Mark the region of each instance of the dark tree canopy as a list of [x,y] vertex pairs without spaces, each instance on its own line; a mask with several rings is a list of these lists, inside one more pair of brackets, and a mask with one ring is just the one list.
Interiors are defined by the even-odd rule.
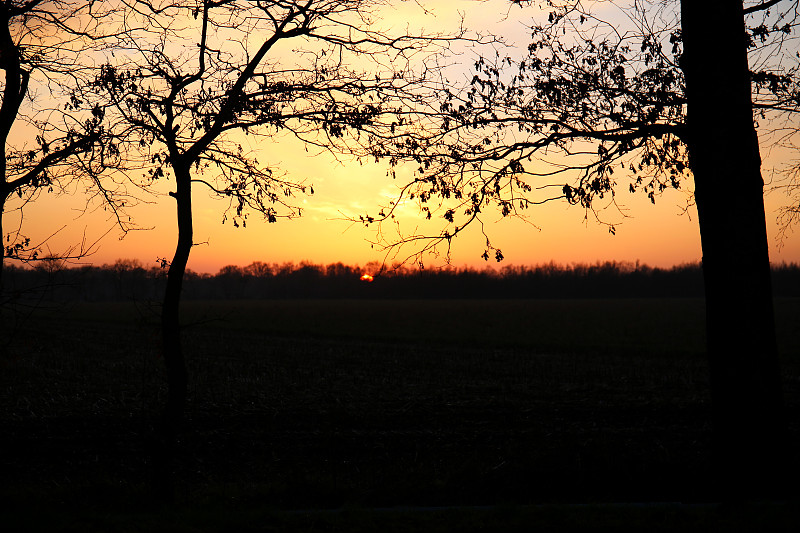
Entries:
[[[100,177],[106,169],[117,164],[118,156],[113,144],[104,140],[103,107],[76,96],[76,92],[95,74],[93,56],[113,35],[99,29],[101,19],[114,10],[104,3],[82,0],[28,1],[4,0],[0,4],[0,14],[4,23],[0,32],[0,68],[5,72],[0,87],[2,102],[0,109],[0,140],[3,146],[3,156],[0,160],[0,211],[4,216],[13,210],[18,212],[12,228],[0,232],[3,239],[3,257],[29,261],[39,258],[41,243],[25,236],[22,211],[27,202],[35,199],[42,191],[53,192],[75,189],[75,181],[84,182],[77,187],[97,196],[115,214],[124,204],[124,196],[114,183]],[[68,256],[85,254],[85,248],[63,252]]]
[[[442,94],[395,138],[374,138],[373,154],[395,166],[407,161],[417,168],[413,181],[404,184],[397,200],[379,215],[365,218],[366,223],[391,219],[396,206],[409,199],[418,201],[424,216],[444,218],[441,233],[402,236],[399,243],[384,240],[383,245],[423,243],[413,250],[417,257],[442,245],[449,249],[452,237],[494,215],[526,217],[530,207],[559,199],[579,206],[614,232],[618,229],[603,216],[602,210],[615,207],[620,191],[645,194],[653,204],[665,189],[692,188],[686,140],[686,82],[682,64],[684,51],[679,6],[674,2],[547,2],[546,10],[530,25],[530,40],[524,53],[513,49],[477,57],[462,89],[446,80],[437,93]],[[747,34],[754,102],[764,142],[796,146],[800,88],[797,44],[793,36],[799,21],[796,2],[787,1],[766,9],[749,8]],[[503,259],[488,237],[484,258]],[[526,10],[509,12],[524,19]]]
[[136,20],[140,26],[126,34],[115,57],[109,57],[93,87],[107,96],[119,125],[115,132],[130,164],[136,161],[146,173],[145,183],[173,176],[175,164],[192,165],[192,180],[214,194],[231,200],[222,220],[232,220],[234,225],[246,225],[247,211],[260,213],[268,222],[301,214],[291,199],[296,193],[311,193],[310,185],[295,177],[287,177],[271,162],[258,157],[258,146],[277,136],[292,136],[311,146],[348,152],[348,142],[360,143],[361,130],[390,127],[383,117],[395,111],[394,103],[414,98],[409,89],[418,80],[410,65],[415,56],[445,47],[455,37],[402,35],[384,35],[372,27],[384,0],[354,1],[294,1],[259,3],[232,0],[219,2],[130,2],[126,20]]

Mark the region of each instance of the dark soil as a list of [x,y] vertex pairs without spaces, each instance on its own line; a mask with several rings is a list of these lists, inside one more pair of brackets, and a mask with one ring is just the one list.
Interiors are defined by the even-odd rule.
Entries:
[[[177,475],[181,502],[265,502],[277,508],[307,508],[480,505],[580,502],[703,502],[714,498],[709,455],[710,433],[705,361],[701,354],[625,356],[594,352],[555,354],[528,349],[498,349],[430,344],[287,338],[203,327],[186,330],[185,342],[192,376],[190,401],[180,439]],[[55,505],[135,506],[148,503],[148,443],[165,393],[156,337],[151,326],[86,322],[52,321],[23,332],[4,355],[0,377],[0,494],[5,508],[37,501]],[[798,378],[790,367],[786,380],[793,443],[798,443]],[[797,469],[797,453],[788,469]]]

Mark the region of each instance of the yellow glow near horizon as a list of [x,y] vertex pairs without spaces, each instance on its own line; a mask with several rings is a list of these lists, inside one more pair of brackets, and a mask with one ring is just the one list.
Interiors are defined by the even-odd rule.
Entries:
[[[342,263],[355,265],[404,259],[408,254],[401,250],[393,256],[372,247],[368,241],[375,239],[375,230],[345,220],[349,217],[375,212],[392,197],[403,177],[398,177],[396,182],[387,176],[387,165],[344,160],[338,161],[328,154],[309,153],[296,141],[277,139],[251,148],[260,150],[259,159],[314,187],[315,195],[298,199],[304,209],[302,218],[268,224],[256,214],[251,214],[244,229],[221,223],[226,201],[210,198],[200,184],[194,188],[195,245],[188,266],[193,271],[215,273],[225,265],[246,265],[255,261],[274,263],[309,261],[318,264]],[[506,260],[500,264],[490,261],[488,265],[590,262],[601,261],[640,261],[648,265],[664,267],[699,261],[702,255],[696,213],[685,191],[666,191],[653,206],[643,194],[628,194],[623,180],[615,200],[628,218],[610,209],[606,213],[616,225],[616,236],[584,213],[583,209],[560,202],[537,206],[526,213],[527,221],[488,215],[485,228],[494,246],[502,250]],[[146,266],[154,265],[157,258],[172,258],[177,234],[174,200],[166,194],[173,182],[164,182],[158,195],[128,210],[141,229],[123,236],[103,208],[85,209],[85,198],[79,193],[59,197],[45,194],[25,208],[24,233],[37,243],[56,233],[44,245],[44,252],[60,253],[83,242],[89,244],[100,241],[83,263],[108,264],[119,258],[139,259]],[[444,31],[458,22],[458,8],[451,1],[424,2],[431,10],[426,16],[414,2],[405,2],[388,12],[381,26],[411,25]],[[497,11],[498,2],[464,2],[465,27],[484,28],[510,38],[524,39],[527,33],[516,8]],[[779,249],[774,239],[778,232],[777,211],[788,200],[776,192],[765,196],[772,262],[800,262],[800,236],[789,234]],[[486,240],[476,225],[452,242],[451,264],[481,268],[487,264],[481,258]],[[443,219],[427,221],[409,206],[403,212],[401,229],[406,233],[436,231]],[[6,214],[3,228],[7,231],[18,224],[14,211]],[[425,259],[425,267],[443,264],[444,257]],[[467,66],[474,60],[467,54],[463,60]]]
[[[319,264],[342,263],[356,265],[404,258],[402,251],[395,258],[373,248],[367,240],[375,238],[374,230],[344,220],[346,215],[356,216],[367,211],[374,213],[395,186],[383,165],[338,164],[323,154],[312,158],[287,155],[282,167],[289,173],[306,177],[316,193],[303,200],[303,217],[269,224],[252,214],[245,229],[221,223],[225,201],[210,198],[201,187],[195,189],[195,243],[189,265],[193,271],[215,273],[223,266],[232,264],[244,266],[254,261],[276,263],[308,261]],[[528,222],[493,215],[485,228],[495,246],[502,250],[507,261],[488,265],[591,262],[608,260],[633,261],[664,267],[701,260],[701,250],[695,209],[686,207],[687,195],[679,191],[666,191],[654,206],[641,194],[622,192],[615,199],[630,217],[620,221],[615,235],[592,219],[584,220],[585,211],[560,201],[530,209]],[[129,211],[142,229],[122,236],[102,208],[85,213],[82,197],[43,195],[26,209],[26,228],[32,236],[47,236],[65,226],[44,248],[56,254],[83,241],[90,244],[108,232],[85,262],[96,264],[112,263],[119,258],[136,258],[146,265],[153,265],[158,257],[171,258],[177,237],[174,200],[163,194],[151,204],[141,204]],[[786,200],[777,194],[766,195],[772,262],[800,262],[800,237],[790,234],[779,250],[773,236],[777,234],[776,210]],[[451,252],[452,265],[482,268],[486,263],[480,257],[485,242],[477,226],[455,240]],[[402,222],[403,230],[434,228],[443,221],[408,216]],[[442,264],[443,259],[427,258],[426,267]]]

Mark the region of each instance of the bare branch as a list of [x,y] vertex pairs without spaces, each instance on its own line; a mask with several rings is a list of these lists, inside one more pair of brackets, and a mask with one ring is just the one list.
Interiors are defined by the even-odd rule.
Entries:
[[777,4],[783,0],[768,0],[761,3],[744,9],[743,14],[748,15],[760,11],[764,11]]

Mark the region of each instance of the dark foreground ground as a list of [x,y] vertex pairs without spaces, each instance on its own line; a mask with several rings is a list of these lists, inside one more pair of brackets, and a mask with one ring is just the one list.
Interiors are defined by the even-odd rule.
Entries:
[[[722,530],[752,524],[792,530],[797,516],[791,504],[748,507],[742,516],[720,515],[711,495],[709,405],[700,300],[595,300],[591,301],[463,301],[453,302],[297,301],[191,304],[186,310],[185,344],[190,366],[190,405],[179,448],[178,505],[166,516],[149,508],[147,441],[164,394],[157,333],[147,307],[96,303],[39,311],[17,329],[13,341],[3,349],[0,378],[0,519],[19,530],[78,531],[267,531],[290,530],[365,531],[431,531],[499,529],[525,531],[531,524],[558,530],[634,530],[646,523],[649,529]],[[800,441],[800,300],[780,300],[778,313],[789,424],[794,451]],[[799,452],[786,469],[797,473]]]

